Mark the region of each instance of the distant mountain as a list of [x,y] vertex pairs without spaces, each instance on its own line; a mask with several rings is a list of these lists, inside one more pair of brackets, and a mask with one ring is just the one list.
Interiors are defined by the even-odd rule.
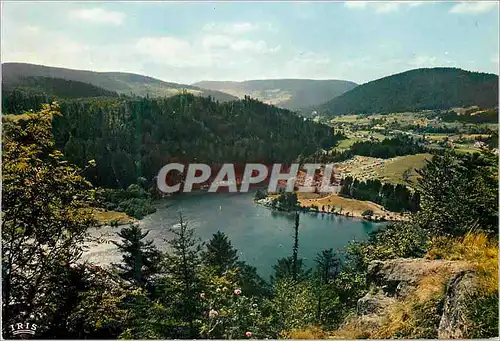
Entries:
[[120,94],[156,97],[170,96],[178,94],[184,91],[199,96],[205,97],[210,95],[215,99],[222,102],[238,99],[228,94],[217,91],[203,89],[193,86],[161,81],[161,80],[146,76],[131,73],[115,72],[99,72],[61,68],[24,63],[2,63],[2,84],[4,87],[11,88],[23,83],[26,78],[33,77],[59,78],[67,80],[86,83]]
[[467,107],[476,105],[482,108],[490,108],[498,106],[498,75],[492,74],[466,71],[458,68],[422,68],[408,71],[386,77],[363,84],[343,94],[316,108],[319,114],[336,115],[355,113],[383,113],[409,111],[429,109],[446,109],[454,107]]
[[298,79],[274,79],[270,80],[252,80],[239,82],[221,81],[203,81],[192,84],[201,88],[220,91],[242,98],[247,95],[269,104],[292,110],[318,105],[323,103],[356,87],[357,83],[341,80],[320,80]]
[[16,82],[7,82],[3,85],[2,92],[11,92],[16,90],[34,94],[44,94],[49,97],[69,99],[70,98],[106,97],[115,97],[120,96],[116,92],[107,90],[97,86],[87,83],[60,78],[42,77],[27,77],[18,79]]

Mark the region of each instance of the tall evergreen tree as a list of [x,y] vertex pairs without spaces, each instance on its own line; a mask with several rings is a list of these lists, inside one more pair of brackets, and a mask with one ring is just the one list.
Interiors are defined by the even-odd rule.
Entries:
[[124,279],[129,281],[138,286],[151,289],[151,277],[160,271],[160,263],[161,259],[159,250],[157,249],[152,240],[146,241],[143,240],[148,234],[150,230],[143,232],[138,224],[131,224],[127,227],[125,227],[117,234],[122,238],[122,242],[118,242],[112,241],[118,248],[122,254],[123,263],[114,265],[119,271],[120,276]]
[[196,337],[198,333],[195,327],[195,323],[201,313],[200,296],[202,282],[200,274],[201,261],[200,254],[202,248],[200,242],[194,236],[194,229],[189,227],[183,219],[182,213],[180,215],[178,228],[169,228],[174,238],[167,240],[172,250],[166,256],[166,265],[169,275],[169,289],[171,293],[170,304],[173,309],[174,314],[182,321],[187,324],[188,330],[181,334],[185,337],[190,338]]
[[238,259],[237,252],[233,247],[227,236],[223,232],[218,231],[217,233],[213,234],[212,238],[206,246],[206,251],[202,252],[201,256],[205,265],[211,267],[215,268],[221,274],[226,271],[230,269],[235,267]]
[[317,320],[321,323],[326,323],[328,313],[324,313],[328,310],[328,306],[332,303],[337,303],[336,301],[337,295],[331,286],[331,282],[337,275],[339,271],[340,261],[336,256],[332,249],[327,249],[317,254],[315,258],[316,266],[316,272],[317,288],[316,292],[317,300]]

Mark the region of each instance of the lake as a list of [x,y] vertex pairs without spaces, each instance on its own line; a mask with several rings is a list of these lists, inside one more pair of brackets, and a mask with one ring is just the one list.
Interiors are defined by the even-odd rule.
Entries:
[[[185,221],[194,228],[197,236],[203,241],[209,240],[213,234],[220,230],[228,236],[233,246],[238,250],[239,258],[256,267],[261,275],[267,280],[272,273],[272,267],[279,258],[291,256],[293,240],[294,214],[273,211],[253,202],[254,192],[242,193],[213,193],[199,192],[189,193],[169,199],[157,201],[157,212],[146,217],[140,223],[142,228],[150,231],[146,239],[153,239],[160,249],[168,248],[164,240],[172,235],[167,228],[178,226],[179,212],[182,212]],[[385,223],[375,223],[358,219],[319,213],[301,213],[299,232],[299,257],[304,259],[306,266],[314,266],[315,254],[327,248],[339,249],[345,247],[350,240],[363,240],[367,238],[367,234]],[[117,253],[115,244],[93,244],[84,257],[97,263],[106,264],[120,261],[121,255]],[[108,239],[119,240],[116,234],[121,227],[103,227],[92,233],[108,235]]]

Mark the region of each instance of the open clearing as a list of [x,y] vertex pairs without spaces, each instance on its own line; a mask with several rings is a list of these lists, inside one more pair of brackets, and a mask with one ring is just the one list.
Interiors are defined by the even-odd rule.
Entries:
[[325,197],[319,196],[315,199],[309,195],[307,199],[301,197],[300,192],[298,196],[300,205],[303,207],[310,207],[314,205],[318,207],[321,212],[325,206],[325,211],[330,211],[333,209],[338,213],[342,215],[354,217],[362,218],[365,211],[369,210],[373,211],[372,217],[376,217],[377,219],[396,220],[405,220],[406,216],[397,213],[386,211],[381,205],[368,201],[362,201],[354,199],[346,198],[336,195],[330,195]]
[[418,154],[405,156],[401,156],[389,159],[383,159],[360,156],[356,156],[346,161],[336,164],[336,172],[341,174],[343,177],[350,176],[359,180],[364,181],[371,179],[378,179],[383,182],[407,184],[408,185],[417,180],[418,176],[414,169],[420,169],[424,167],[427,160],[433,158],[431,154],[423,153],[425,154]]

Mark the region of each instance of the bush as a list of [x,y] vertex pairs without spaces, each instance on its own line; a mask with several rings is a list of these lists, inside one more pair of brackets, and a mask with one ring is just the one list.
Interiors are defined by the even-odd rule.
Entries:
[[408,222],[398,222],[386,226],[371,233],[368,241],[362,242],[352,242],[347,246],[348,257],[355,265],[359,270],[366,270],[369,263],[373,260],[384,260],[398,258],[418,258],[424,256],[430,246],[430,241],[428,233],[419,227]]

